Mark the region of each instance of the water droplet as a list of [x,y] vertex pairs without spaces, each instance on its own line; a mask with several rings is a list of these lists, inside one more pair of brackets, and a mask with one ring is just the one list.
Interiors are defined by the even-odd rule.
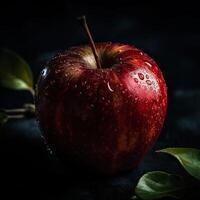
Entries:
[[82,84],[82,85],[86,85],[87,83],[87,81],[83,81]]
[[111,87],[109,83],[110,82],[107,83],[108,88],[111,92],[115,92],[114,91]]
[[122,58],[120,56],[119,60],[120,64],[123,64]]
[[153,67],[152,66],[149,62],[145,62],[145,65],[146,63],[149,67]]
[[77,88],[77,84],[76,85],[75,83],[74,88]]
[[55,80],[51,80],[53,81],[50,81],[50,85],[53,85],[55,82]]
[[149,86],[150,85],[153,83],[149,80],[146,80],[146,82]]
[[41,74],[43,75],[41,76],[46,76],[47,74],[47,68],[45,68],[43,69]]
[[90,89],[90,85],[87,85],[86,88],[88,91]]
[[64,77],[68,77],[68,73],[63,74],[66,76]]
[[138,73],[138,77],[142,80],[144,79],[144,75],[142,73]]
[[49,146],[47,145],[46,147],[47,151],[51,156],[53,153]]
[[146,78],[149,79],[149,75],[146,75]]
[[105,97],[102,97],[103,102],[105,99]]
[[61,72],[61,69],[57,69],[56,71],[55,69],[55,74],[57,74]]
[[138,79],[136,78],[134,78],[134,80],[137,84],[138,83]]
[[82,95],[82,92],[80,90],[79,94]]

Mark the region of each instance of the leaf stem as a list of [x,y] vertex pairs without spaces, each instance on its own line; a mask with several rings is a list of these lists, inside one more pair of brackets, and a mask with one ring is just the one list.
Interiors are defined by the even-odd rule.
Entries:
[[6,113],[22,113],[26,112],[26,109],[24,108],[17,108],[15,109],[1,109]]
[[23,115],[7,115],[7,118],[10,119],[20,119],[26,117]]
[[25,117],[25,115],[29,115],[34,116],[35,114],[35,105],[33,104],[25,104],[22,108],[6,109],[1,109],[3,112],[9,116],[22,115],[22,113]]
[[100,60],[99,58],[95,44],[89,29],[86,21],[86,17],[84,16],[82,16],[78,18],[81,22],[83,26],[83,27],[85,30],[88,38],[90,42],[90,44],[93,54],[94,55],[97,66],[97,68],[99,68],[100,70],[101,66]]

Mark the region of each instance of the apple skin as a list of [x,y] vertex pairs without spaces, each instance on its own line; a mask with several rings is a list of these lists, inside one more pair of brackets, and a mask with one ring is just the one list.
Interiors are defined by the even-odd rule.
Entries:
[[120,44],[106,43],[97,43],[96,48],[103,68],[97,69],[95,60],[90,47],[86,45],[84,46],[73,47],[55,56],[44,68],[39,78],[36,90],[36,107],[39,123],[45,137],[49,145],[58,156],[69,164],[98,174],[111,175],[137,167],[139,163],[155,142],[162,128],[166,114],[167,106],[167,90],[164,78],[155,61],[142,51],[132,46]]

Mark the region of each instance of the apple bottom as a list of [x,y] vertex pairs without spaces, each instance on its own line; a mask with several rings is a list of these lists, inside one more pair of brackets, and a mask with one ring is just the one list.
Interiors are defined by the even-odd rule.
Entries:
[[52,143],[51,140],[48,140],[48,144],[50,145],[51,150],[55,153],[57,157],[61,162],[63,166],[66,173],[73,176],[74,175],[86,176],[91,175],[97,177],[101,176],[102,177],[107,176],[105,177],[118,175],[134,170],[136,170],[146,154],[149,150],[149,146],[153,146],[153,142],[147,147],[146,147],[141,144],[141,145],[137,150],[137,151],[126,153],[122,153],[116,157],[118,158],[114,160],[113,159],[113,158],[102,153],[102,155],[98,156],[98,157],[102,159],[97,159],[97,156],[91,153],[87,153],[89,154],[87,156],[85,152],[78,152],[77,154],[69,153],[63,153],[66,152],[70,152],[70,150],[66,150],[60,151],[56,147],[57,145],[60,146],[60,144],[55,145],[55,141],[54,138]]

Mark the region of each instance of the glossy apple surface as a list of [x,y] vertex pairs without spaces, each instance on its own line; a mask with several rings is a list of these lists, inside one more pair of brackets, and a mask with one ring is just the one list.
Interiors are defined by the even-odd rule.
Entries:
[[38,81],[36,99],[36,106],[39,122],[44,135],[53,151],[55,151],[61,158],[69,163],[90,171],[102,174],[113,174],[137,167],[140,161],[156,140],[162,128],[166,113],[167,103],[167,93],[165,81],[160,70],[154,60],[140,50],[132,46],[120,44],[104,43],[98,43],[96,46],[102,68],[98,69],[92,52],[90,46],[82,46],[71,48],[53,58],[46,66],[43,70]]

